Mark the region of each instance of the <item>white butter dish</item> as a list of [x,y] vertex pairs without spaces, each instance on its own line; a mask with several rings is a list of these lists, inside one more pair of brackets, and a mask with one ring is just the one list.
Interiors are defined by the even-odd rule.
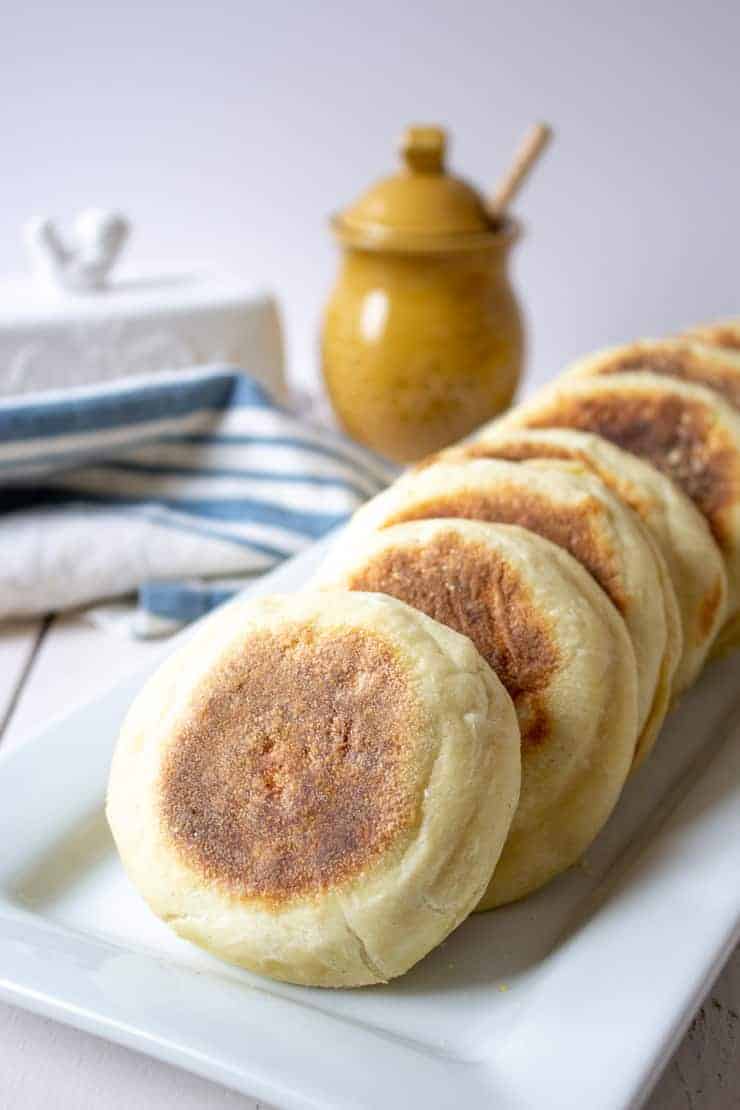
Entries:
[[31,277],[0,281],[0,397],[94,383],[127,376],[225,362],[246,369],[278,399],[284,399],[283,346],[279,314],[274,296],[236,277],[211,273],[155,276],[122,275],[100,289],[77,293]]

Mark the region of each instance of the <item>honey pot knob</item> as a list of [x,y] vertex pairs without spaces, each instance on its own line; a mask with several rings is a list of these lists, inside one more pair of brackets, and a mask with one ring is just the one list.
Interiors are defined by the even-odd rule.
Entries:
[[407,128],[402,137],[400,145],[400,153],[407,169],[412,172],[417,173],[439,174],[443,172],[447,137],[445,131],[440,127],[415,125]]

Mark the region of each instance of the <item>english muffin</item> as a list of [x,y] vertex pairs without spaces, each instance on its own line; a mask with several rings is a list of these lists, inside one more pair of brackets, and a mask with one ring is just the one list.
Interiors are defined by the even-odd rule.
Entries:
[[740,605],[740,415],[716,393],[704,387],[647,373],[561,380],[489,427],[489,429],[568,427],[593,432],[652,464],[677,484],[703,514],[722,553],[728,580],[728,601],[725,625],[719,635],[724,641],[735,639]]
[[740,319],[729,319],[713,323],[695,326],[685,333],[686,338],[730,350],[740,351]]
[[407,971],[463,920],[485,893],[519,799],[520,735],[511,697],[469,640],[390,596],[332,592],[236,602],[218,613],[152,677],[134,703],[124,723],[111,770],[106,813],[124,866],[151,908],[179,934],[228,961],[281,980],[319,986],[356,986],[386,981]]
[[503,683],[515,703],[521,732],[522,784],[519,804],[503,853],[479,908],[486,910],[529,894],[578,860],[606,821],[619,795],[633,759],[637,726],[637,674],[634,654],[624,621],[588,572],[566,551],[536,534],[516,526],[449,519],[399,524],[340,546],[330,583],[354,590],[388,593],[469,637]]
[[[634,512],[583,466],[558,460],[518,462],[482,459],[459,462],[439,462],[406,475],[356,512],[344,536],[351,544],[373,532],[405,521],[440,518],[459,518],[521,525],[566,549],[591,573],[624,618],[635,652],[638,670],[638,739],[635,762],[640,763],[653,745],[670,700],[673,676],[681,654],[680,613],[665,563],[649,533]],[[341,559],[340,544],[326,561],[329,575],[335,558]]]
[[580,462],[595,474],[639,516],[654,538],[665,561],[679,605],[683,637],[683,652],[673,680],[673,694],[677,695],[688,687],[698,674],[723,622],[727,603],[727,583],[722,555],[703,516],[678,486],[653,466],[598,436],[584,432],[559,429],[484,431],[474,442],[446,451],[445,458],[449,461],[474,458],[495,458],[519,461],[550,458]]
[[736,409],[740,409],[740,351],[724,350],[707,344],[680,339],[646,340],[625,346],[603,350],[578,361],[565,371],[563,378],[646,372],[681,380],[711,388],[720,394]]

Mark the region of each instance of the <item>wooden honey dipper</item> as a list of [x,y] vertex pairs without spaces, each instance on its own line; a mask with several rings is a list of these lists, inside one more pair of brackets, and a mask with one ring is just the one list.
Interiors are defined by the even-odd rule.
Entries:
[[508,171],[501,180],[487,204],[488,213],[494,223],[501,220],[510,204],[521,188],[552,137],[553,132],[548,124],[540,122],[536,124],[528,131],[517,150],[513,161]]

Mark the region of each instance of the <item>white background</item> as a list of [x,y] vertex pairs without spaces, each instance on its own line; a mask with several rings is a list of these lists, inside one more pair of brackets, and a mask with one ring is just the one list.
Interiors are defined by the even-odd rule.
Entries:
[[574,3],[520,0],[516,3],[408,2],[404,0],[172,3],[143,0],[49,3],[0,1],[0,273],[25,266],[18,228],[28,215],[49,212],[63,220],[87,204],[119,206],[136,220],[128,261],[168,269],[216,262],[273,286],[283,301],[293,373],[304,380],[315,373],[317,321],[338,261],[325,218],[395,164],[394,142],[405,122],[442,121],[453,131],[453,165],[477,182],[493,184],[528,123],[543,116],[557,128],[557,140],[517,207],[528,233],[516,253],[515,274],[531,326],[531,369],[537,377],[548,376],[574,355],[613,341],[669,331],[705,317],[740,312],[739,5],[733,2]]

